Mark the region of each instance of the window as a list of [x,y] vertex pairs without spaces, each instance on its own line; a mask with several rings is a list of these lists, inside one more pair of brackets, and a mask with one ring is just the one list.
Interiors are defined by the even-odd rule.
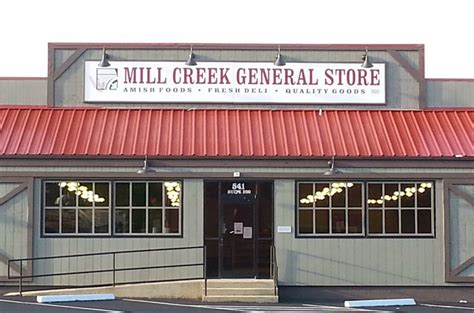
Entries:
[[76,181],[46,181],[44,184],[44,228],[43,230],[45,235],[105,235],[110,234],[110,229],[109,225],[110,217],[110,182]]
[[434,200],[433,182],[297,182],[297,236],[349,236],[353,235],[384,236],[434,236]]
[[350,182],[300,182],[298,185],[298,234],[302,236],[349,235],[362,235],[363,231],[363,187],[362,183]]
[[387,236],[394,235],[400,236],[415,235],[433,235],[434,214],[433,197],[433,182],[392,182],[388,183],[369,182],[367,187],[368,227],[368,234],[376,236],[381,235]]
[[176,181],[170,182],[115,182],[115,226],[114,233],[122,235],[128,234],[149,235],[158,235],[169,234],[176,235],[181,233],[181,183]]

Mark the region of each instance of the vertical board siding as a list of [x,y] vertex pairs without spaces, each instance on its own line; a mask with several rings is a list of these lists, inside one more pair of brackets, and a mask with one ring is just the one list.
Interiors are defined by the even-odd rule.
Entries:
[[[385,51],[370,51],[369,55],[374,63],[386,63],[386,105],[344,105],[345,108],[358,109],[389,108],[394,109],[419,109],[419,83]],[[100,49],[86,51],[55,83],[55,93],[54,97],[56,106],[71,106],[83,104],[84,86],[84,73],[83,66],[85,60],[100,60],[101,54]],[[236,50],[203,50],[195,49],[194,53],[198,56],[198,61],[206,62],[273,62],[277,51],[240,49]],[[282,54],[287,62],[340,62],[359,63],[364,51],[308,50],[282,50]],[[164,50],[152,49],[143,50],[123,49],[111,50],[107,51],[115,60],[140,61],[186,61],[189,51],[182,49],[168,49]],[[211,104],[201,103],[199,108],[227,108],[232,107],[251,108],[266,107],[266,105],[232,104]],[[403,57],[417,70],[419,66],[418,61],[419,51],[400,51]],[[319,109],[322,104],[308,105],[291,104],[292,108],[306,108]],[[146,104],[114,104],[107,105],[132,107],[150,106]],[[174,104],[175,107],[196,108],[196,104]],[[286,104],[274,104],[271,108],[288,108]],[[154,107],[170,107],[165,103],[153,104]],[[324,104],[324,108],[334,108],[339,105],[332,105]],[[57,58],[56,68],[60,65],[62,59]]]
[[[28,255],[28,244],[27,239],[28,227],[27,223],[28,215],[28,190],[24,190],[8,201],[0,206],[0,253],[3,255],[1,259],[26,258]],[[0,183],[0,198],[19,185],[8,183]],[[6,277],[8,276],[8,265],[1,261],[0,262],[0,281],[7,281]],[[18,273],[12,269],[11,274],[16,276]],[[23,267],[26,268],[26,262]]]
[[3,105],[46,105],[47,79],[26,79],[22,80],[18,79],[11,80],[5,79],[0,79],[0,103]]
[[[460,197],[450,190],[449,195],[449,226],[450,232],[449,236],[450,242],[450,258],[451,256],[449,267],[452,270],[467,260],[474,255],[474,207],[461,197]],[[474,185],[455,185],[459,190],[472,197],[474,197]],[[474,265],[459,274],[461,276],[474,276]]]
[[[35,180],[35,213],[38,217],[35,221],[34,244],[34,257],[75,254],[173,247],[203,246],[202,234],[203,214],[203,181],[198,179],[184,179],[183,184],[183,238],[157,238],[149,237],[127,238],[55,238],[41,237],[41,223],[39,218],[41,210],[40,202],[41,192],[41,180]],[[182,250],[180,251],[164,251],[117,255],[116,262],[116,268],[158,265],[167,265],[202,262],[202,251]],[[34,268],[34,274],[54,273],[90,270],[110,269],[112,265],[112,256],[108,255],[35,261]],[[117,283],[136,281],[172,279],[196,277],[202,276],[202,266],[125,271],[117,272],[116,277]],[[82,274],[40,278],[36,278],[34,283],[40,285],[85,285],[112,284],[112,273],[99,273],[97,274]]]
[[[436,238],[340,238],[295,238],[295,180],[275,180],[275,226],[292,225],[293,234],[275,234],[275,241],[280,271],[279,284],[284,285],[316,285],[321,286],[366,285],[391,286],[400,285],[439,285],[444,283],[443,255],[442,204],[439,192],[436,201]],[[439,183],[436,188],[443,188]]]
[[443,108],[460,107],[474,108],[473,100],[474,96],[474,80],[467,81],[427,80],[427,108],[434,108],[438,107]]

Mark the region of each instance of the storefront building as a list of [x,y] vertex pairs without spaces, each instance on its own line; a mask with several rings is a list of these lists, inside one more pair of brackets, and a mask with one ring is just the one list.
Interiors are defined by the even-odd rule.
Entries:
[[[203,249],[176,250],[172,248],[206,246],[206,275],[213,278],[270,277],[271,253],[275,250],[279,286],[457,286],[474,284],[474,158],[473,131],[474,80],[431,80],[424,77],[424,45],[199,45],[165,44],[50,44],[48,79],[0,79],[0,281],[8,283],[8,259],[161,248],[171,248],[166,253],[159,251],[120,255],[115,261],[119,267],[190,264],[195,266],[117,272],[117,282],[202,278]],[[25,261],[21,272],[36,274],[99,270],[110,266],[109,254],[84,257]],[[37,285],[85,285],[110,284],[110,272],[93,275],[84,274],[37,277],[26,283]],[[19,274],[20,266],[13,262],[10,274]]]

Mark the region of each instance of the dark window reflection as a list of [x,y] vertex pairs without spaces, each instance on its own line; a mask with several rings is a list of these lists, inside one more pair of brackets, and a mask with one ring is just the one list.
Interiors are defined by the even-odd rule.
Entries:
[[399,211],[397,210],[386,210],[385,213],[385,233],[399,233]]
[[266,182],[258,183],[258,200],[256,210],[257,208],[258,220],[258,234],[259,238],[272,238],[273,220],[273,190],[272,183]]
[[46,209],[45,212],[45,233],[59,233],[59,210],[57,209]]
[[130,195],[130,184],[128,183],[117,183],[115,192],[116,206],[121,206],[125,207],[130,205],[130,199],[129,201]]
[[298,203],[299,207],[313,207],[314,203],[313,196],[313,184],[311,183],[301,183],[299,184],[298,185],[299,189],[298,194],[299,194],[298,199]]
[[179,210],[175,209],[169,209],[165,210],[165,232],[168,233],[178,233],[179,231]]
[[374,184],[370,183],[369,185],[368,183],[368,206],[371,207],[382,207],[383,201],[382,188],[382,184]]
[[341,186],[339,183],[332,183],[331,185],[331,189],[333,196],[331,197],[332,203],[332,207],[345,207],[346,205],[346,188]]
[[148,186],[149,186],[148,197],[148,205],[151,207],[161,207],[163,204],[163,189],[162,183],[149,183]]
[[146,210],[144,209],[133,209],[132,212],[132,233],[145,233],[146,231],[146,223],[145,225],[146,219]]
[[97,195],[98,199],[99,200],[95,201],[95,206],[102,207],[108,207],[110,203],[109,194],[109,183],[95,183],[95,194]]
[[149,212],[149,218],[148,223],[149,221],[148,232],[151,233],[162,233],[162,209],[151,209],[147,212]]
[[329,210],[316,210],[315,215],[316,213],[316,233],[329,233]]
[[329,184],[325,183],[325,184],[318,183],[316,184],[315,185],[315,206],[318,207],[329,207],[329,203],[330,191],[331,189]]
[[400,192],[401,202],[401,207],[414,207],[415,205],[415,197],[416,191],[415,184],[401,184]]
[[115,210],[115,232],[118,233],[129,233],[129,215],[130,213],[128,209],[119,209]]
[[146,183],[132,183],[132,206],[140,206],[144,207],[146,204]]
[[362,184],[358,183],[347,183],[352,185],[349,187],[348,185],[348,206],[351,207],[362,207]]
[[398,197],[399,191],[398,189],[399,185],[397,184],[385,184],[385,192],[384,197],[385,207],[399,207],[399,195]]
[[348,232],[351,233],[362,233],[362,210],[354,210],[350,209],[352,210],[348,210],[348,226],[349,224]]
[[95,233],[108,233],[109,231],[109,214],[108,210],[104,209],[96,209],[95,212],[95,225],[94,229]]
[[345,210],[332,210],[332,217],[331,215],[332,223],[332,233],[344,233],[346,232],[345,225],[346,227]]
[[219,222],[219,218],[218,195],[218,187],[220,185],[216,182],[205,182],[204,209],[204,218],[205,238],[218,238]]
[[369,210],[369,233],[374,234],[378,234],[382,233],[382,211],[380,210]]
[[63,209],[61,213],[61,227],[62,233],[75,233],[76,231],[76,210],[74,209]]
[[432,206],[431,195],[431,189],[426,187],[427,183],[423,183],[421,184],[417,184],[417,206],[420,207],[430,207]]
[[92,217],[93,219],[92,213],[92,209],[79,209],[78,212],[78,232],[81,233],[92,233]]
[[60,188],[58,183],[46,183],[45,186],[45,205],[49,207],[58,207],[60,203]]
[[413,210],[402,210],[401,213],[401,232],[405,234],[410,233],[415,233],[415,211]]
[[418,225],[418,233],[426,234],[430,234],[432,232],[431,227],[432,223],[431,214],[431,210],[418,210],[417,215],[418,213],[417,227]]
[[94,193],[93,184],[91,183],[81,183],[78,187],[77,191],[79,206],[84,207],[92,207],[94,202]]
[[298,218],[299,224],[299,233],[302,234],[312,234],[313,232],[313,210],[299,210],[299,214]]

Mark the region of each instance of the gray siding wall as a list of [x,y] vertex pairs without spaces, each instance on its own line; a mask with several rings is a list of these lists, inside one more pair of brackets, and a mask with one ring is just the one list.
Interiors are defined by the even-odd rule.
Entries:
[[[147,237],[131,238],[53,238],[41,237],[41,208],[40,204],[41,190],[41,181],[36,179],[34,188],[35,194],[34,208],[35,214],[34,251],[34,257],[116,251],[175,247],[198,246],[203,245],[203,200],[202,195],[203,185],[202,180],[186,179],[183,183],[183,194],[185,194],[183,204],[183,238],[153,238]],[[116,256],[116,267],[130,267],[164,265],[202,262],[202,249],[194,250],[154,252]],[[112,265],[112,256],[95,256],[89,257],[72,258],[38,261],[34,262],[34,274],[89,270],[110,269]],[[119,272],[116,277],[117,282],[157,280],[202,277],[202,266]],[[38,278],[34,282],[41,285],[77,285],[110,284],[112,280],[112,273],[76,275]]]
[[[381,62],[386,63],[386,105],[322,105],[323,108],[336,108],[370,109],[377,108],[406,109],[419,109],[419,83],[385,51],[370,51],[371,61],[375,63]],[[83,105],[84,60],[100,60],[102,51],[98,49],[86,51],[55,83],[55,94],[54,98],[56,106],[68,106]],[[263,50],[195,50],[198,62],[214,61],[273,62],[277,51]],[[138,61],[184,61],[188,58],[189,50],[177,50],[169,49],[165,50],[151,49],[143,50],[121,49],[108,49],[107,53],[111,56],[111,60]],[[362,50],[356,51],[318,51],[284,50],[282,54],[287,62],[361,62]],[[226,107],[253,108],[263,107],[268,108],[267,104],[254,105],[244,104],[223,104],[197,104],[173,104],[173,107],[194,108],[222,108]],[[403,58],[418,70],[418,51],[400,51]],[[119,104],[111,103],[106,106],[163,107],[170,107],[170,104],[163,103],[159,104]],[[310,108],[319,109],[321,105],[311,105],[280,104],[271,106],[274,108]],[[69,50],[64,51],[58,49],[55,53],[56,69],[71,51]],[[103,104],[89,104],[92,105],[103,106]],[[179,94],[176,98],[179,102]]]
[[427,80],[427,108],[434,108],[438,107],[447,108],[455,107],[474,108],[474,80]]
[[[292,225],[292,233],[275,233],[275,244],[277,251],[279,271],[279,284],[284,285],[350,286],[367,285],[382,286],[393,285],[444,285],[443,233],[441,192],[436,192],[436,238],[430,239],[392,238],[382,239],[374,238],[344,239],[330,238],[326,239],[310,238],[295,238],[295,180],[275,180],[275,227],[285,225]],[[443,187],[442,182],[437,182],[436,188],[441,191]]]
[[[27,190],[23,190],[13,198],[0,206],[0,281],[5,280],[8,274],[8,266],[6,262],[7,259],[18,258],[26,258],[28,246],[27,242],[28,240],[27,236],[28,232],[27,226],[28,212],[28,194]],[[20,185],[21,184],[6,183],[2,183],[0,179],[0,198],[3,197]],[[12,270],[10,274],[14,275],[19,274]]]
[[23,79],[0,79],[0,105],[8,104],[15,105],[46,105],[47,89],[47,79]]
[[[295,238],[295,179],[275,179],[274,186],[275,237],[281,285],[313,285],[324,286],[359,285],[407,285],[420,286],[445,285],[444,248],[444,184],[441,179],[436,182],[435,238],[414,239],[410,238],[331,238],[327,239],[309,238]],[[203,233],[203,179],[183,179],[183,238],[41,238],[41,189],[40,180],[36,178],[34,186],[34,232],[33,239],[34,257],[42,256],[133,249],[202,245]],[[27,194],[20,194],[7,208],[8,215],[0,215],[0,222],[4,221],[7,229],[0,231],[0,247],[15,257],[26,257],[26,234],[23,230],[26,218],[23,208],[27,206]],[[460,242],[453,245],[452,264],[456,266],[472,253],[472,211],[461,198],[449,205],[461,208],[456,212],[452,212],[451,240]],[[0,172],[7,176],[24,173],[38,177],[45,175],[60,177],[74,177],[74,173],[105,173],[113,177],[113,172],[126,173],[135,178],[136,168],[74,167],[15,167],[1,166]],[[316,181],[324,168],[179,168],[157,168],[156,178],[160,176],[160,172],[173,173],[177,179],[182,173],[214,171],[229,179],[233,171],[240,171],[244,175],[258,173],[272,177],[273,173],[288,173],[289,177],[297,173],[314,173]],[[34,265],[34,273],[39,273],[81,270],[88,268],[104,269],[111,265],[110,257],[89,258],[49,261],[37,261]],[[162,264],[185,262],[199,262],[203,259],[200,252],[149,254],[138,256],[117,258],[117,266],[139,266],[157,260]],[[202,267],[120,273],[116,281],[172,278],[201,276]],[[36,279],[35,284],[58,284],[65,285],[88,284],[110,284],[111,274],[68,276]],[[461,179],[468,173],[474,173],[474,168],[449,169],[445,168],[410,169],[410,173],[419,173],[421,178],[428,173],[436,173],[441,176],[445,173],[458,174]],[[405,168],[372,168],[370,173],[388,178],[391,173],[407,173]],[[293,233],[287,234],[276,232],[277,226],[291,226]],[[9,192],[15,186],[3,184],[0,188],[0,196]],[[367,173],[368,169],[352,169],[352,173]],[[474,191],[471,186],[461,190],[471,195]],[[21,244],[17,247],[17,238],[21,238]],[[14,215],[15,223],[8,223]],[[462,274],[469,275],[470,271]]]
[[[449,268],[453,269],[474,256],[474,207],[461,197],[460,197],[451,191],[449,193],[449,228],[450,232],[449,236],[450,260]],[[456,185],[460,190],[471,197],[474,197],[474,185]],[[474,264],[458,274],[461,276],[470,277],[474,277]]]

